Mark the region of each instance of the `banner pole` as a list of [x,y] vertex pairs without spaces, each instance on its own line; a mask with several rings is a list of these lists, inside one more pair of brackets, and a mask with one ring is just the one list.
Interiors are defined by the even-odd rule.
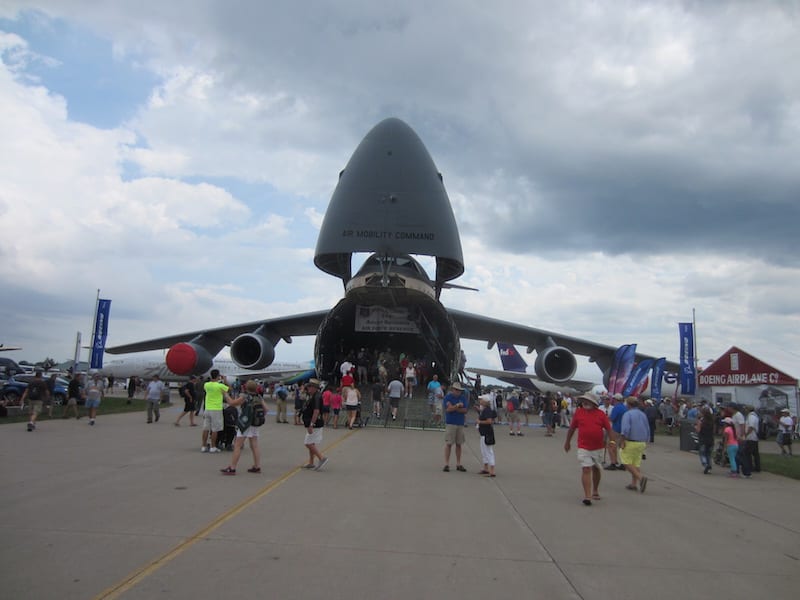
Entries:
[[87,374],[91,367],[91,359],[94,346],[95,342],[96,331],[97,313],[99,308],[100,290],[98,287],[97,292],[95,307],[92,320],[90,342],[89,346],[87,362],[88,365],[87,370]]
[[79,330],[76,335],[75,349],[73,355],[73,364],[72,371],[73,375],[77,375],[78,371],[78,366],[80,361],[81,341],[81,333]]

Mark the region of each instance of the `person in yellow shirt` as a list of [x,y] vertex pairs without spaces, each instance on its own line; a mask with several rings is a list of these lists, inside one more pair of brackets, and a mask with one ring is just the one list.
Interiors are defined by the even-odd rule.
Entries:
[[[201,452],[215,453],[220,451],[217,447],[217,441],[218,433],[224,429],[223,410],[223,400],[230,403],[231,399],[228,393],[230,389],[218,369],[213,369],[210,374],[212,379],[204,384],[205,398],[205,408],[203,416],[202,444]],[[209,432],[211,436],[210,447],[208,444]]]

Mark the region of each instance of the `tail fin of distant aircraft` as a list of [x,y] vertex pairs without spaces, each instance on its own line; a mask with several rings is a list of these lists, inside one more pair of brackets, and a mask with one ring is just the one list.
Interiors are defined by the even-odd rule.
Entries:
[[528,365],[513,345],[507,344],[499,341],[497,344],[503,369],[505,371],[526,372]]

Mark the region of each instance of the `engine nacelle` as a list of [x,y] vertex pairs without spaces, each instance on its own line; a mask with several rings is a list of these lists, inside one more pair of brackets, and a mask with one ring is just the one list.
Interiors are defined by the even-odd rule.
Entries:
[[203,374],[213,367],[213,358],[207,349],[201,346],[190,342],[182,342],[172,346],[168,351],[165,359],[166,365],[169,370],[177,375]]
[[256,333],[246,333],[235,338],[231,344],[230,349],[231,358],[236,364],[242,368],[256,370],[265,368],[272,364],[275,358],[275,349],[273,343],[263,336]]
[[558,346],[549,346],[537,352],[537,357],[534,365],[537,376],[545,381],[553,383],[564,383],[573,378],[577,368],[577,362],[573,353],[566,348]]

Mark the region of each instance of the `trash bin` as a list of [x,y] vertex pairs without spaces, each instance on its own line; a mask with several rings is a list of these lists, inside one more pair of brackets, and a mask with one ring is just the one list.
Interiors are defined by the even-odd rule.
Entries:
[[679,430],[680,434],[680,450],[683,451],[697,452],[699,448],[698,435],[694,429],[694,422],[687,419],[685,419],[680,422],[680,426]]

